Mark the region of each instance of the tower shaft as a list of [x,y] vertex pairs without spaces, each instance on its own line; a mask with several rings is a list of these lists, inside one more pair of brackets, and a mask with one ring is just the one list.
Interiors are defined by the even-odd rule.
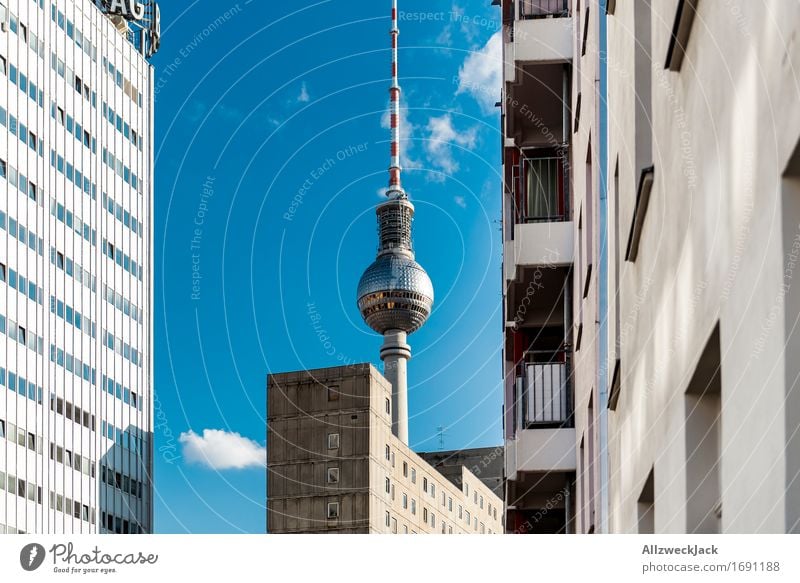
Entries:
[[392,386],[392,401],[391,405],[392,425],[392,432],[404,443],[408,444],[408,396],[407,363],[411,356],[411,350],[407,342],[407,332],[400,330],[389,330],[384,333],[384,342],[380,354],[384,364],[384,375]]

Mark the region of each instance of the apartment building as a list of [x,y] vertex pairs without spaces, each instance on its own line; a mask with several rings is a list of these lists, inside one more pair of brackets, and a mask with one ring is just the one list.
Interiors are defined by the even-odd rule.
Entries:
[[609,527],[613,532],[800,533],[800,389],[798,385],[800,290],[793,278],[800,246],[800,96],[798,85],[800,6],[797,2],[672,0],[665,2],[610,2],[608,24],[610,298],[609,307]]
[[507,532],[798,532],[800,528],[800,409],[795,330],[800,308],[792,280],[800,248],[800,149],[800,113],[795,71],[800,58],[797,42],[800,6],[791,2],[519,0],[501,2],[504,33],[503,103],[503,170],[506,492]]
[[[392,432],[392,385],[370,364],[355,365],[269,375],[268,379],[267,494],[267,532],[272,533],[296,533],[503,534],[503,502],[480,477],[463,466],[445,477]],[[463,455],[475,459],[468,449]]]
[[146,58],[158,48],[158,7],[152,2],[105,3],[87,0],[1,0],[0,15],[0,186],[6,194],[0,202],[0,497],[0,533],[136,533],[152,531],[152,324],[153,70]]

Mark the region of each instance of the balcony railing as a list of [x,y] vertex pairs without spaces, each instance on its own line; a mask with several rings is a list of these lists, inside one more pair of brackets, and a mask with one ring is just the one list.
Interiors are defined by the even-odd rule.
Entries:
[[568,351],[536,351],[526,352],[522,361],[518,367],[518,375],[516,379],[517,426],[520,430],[540,427],[572,427],[574,422],[571,393],[571,374]]
[[560,17],[564,17],[569,16],[569,0],[519,0],[519,5],[520,9],[519,14],[519,19],[530,19]]
[[568,197],[568,184],[567,161],[566,157],[553,156],[533,158],[522,157],[518,168],[514,169],[515,199],[517,214],[516,220],[517,224],[544,222],[560,222],[569,220]]

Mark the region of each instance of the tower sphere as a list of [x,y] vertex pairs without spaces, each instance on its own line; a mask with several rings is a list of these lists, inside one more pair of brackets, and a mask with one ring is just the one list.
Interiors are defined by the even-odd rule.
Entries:
[[433,285],[426,271],[412,258],[399,254],[380,255],[365,271],[360,280],[358,287],[358,306],[365,321],[372,329],[381,334],[389,330],[400,330],[410,334],[423,325],[430,315],[434,298]]

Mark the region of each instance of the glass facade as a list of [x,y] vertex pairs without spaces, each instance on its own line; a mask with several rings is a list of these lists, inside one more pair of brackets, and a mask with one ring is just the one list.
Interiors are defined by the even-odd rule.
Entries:
[[0,188],[6,195],[0,199],[0,501],[0,524],[7,533],[135,533],[152,531],[152,442],[153,420],[152,383],[152,185],[153,69],[122,30],[90,0],[0,0]]

